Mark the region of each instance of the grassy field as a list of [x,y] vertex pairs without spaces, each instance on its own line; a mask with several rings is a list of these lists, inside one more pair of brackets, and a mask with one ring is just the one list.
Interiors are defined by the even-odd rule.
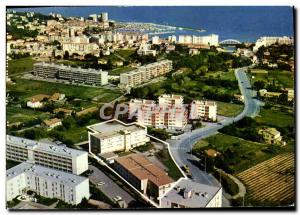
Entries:
[[175,180],[179,180],[178,179],[183,176],[182,175],[180,171],[171,158],[167,149],[165,147],[165,149],[158,151],[155,155],[168,169],[168,175]]
[[294,195],[295,197],[295,181],[294,183],[295,175],[294,158],[295,158],[293,153],[289,153],[276,156],[273,158],[258,164],[249,169],[246,170],[237,175],[243,182],[246,185],[248,194],[249,194],[250,204],[263,206],[266,205],[270,206],[274,205],[278,206],[291,204],[295,202]]
[[256,120],[259,124],[263,124],[268,126],[283,127],[293,127],[294,125],[294,114],[283,111],[278,110],[280,109],[275,109],[271,108],[273,109],[261,109],[261,110],[258,117],[257,115]]
[[17,59],[13,59],[8,61],[8,75],[15,75],[23,72],[27,72],[32,70],[33,69],[33,65],[34,61],[31,57],[27,57],[25,58]]
[[254,165],[264,161],[268,159],[274,155],[264,151],[266,145],[259,143],[248,141],[232,136],[224,134],[218,134],[213,136],[212,136],[200,141],[195,145],[193,149],[193,153],[202,150],[206,150],[210,148],[215,149],[223,155],[228,154],[228,148],[232,152],[231,157],[224,165],[233,170],[234,173],[238,173],[247,169]]
[[268,70],[266,73],[266,70],[253,70],[252,75],[256,78],[252,79],[252,82],[255,81],[261,80],[266,82],[267,83],[272,83],[274,79],[275,81],[275,83],[283,87],[293,88],[294,86],[294,78],[293,73],[289,72],[290,71],[274,70]]
[[135,49],[120,49],[116,51],[116,53],[127,60],[129,60],[131,55],[133,55],[135,53]]
[[133,70],[134,70],[134,68],[127,66],[123,66],[125,67],[121,67],[111,70],[110,72],[109,70],[109,75],[114,75],[116,76],[121,74],[122,73],[127,72]]
[[217,101],[217,105],[218,105],[217,111],[218,115],[220,115],[228,117],[232,117],[237,115],[243,111],[244,107],[244,105],[238,104],[234,104],[222,102]]
[[67,96],[71,96],[82,99],[86,100],[90,100],[95,97],[100,95],[99,102],[108,102],[120,96],[121,95],[120,91],[101,88],[81,86],[70,85],[58,83],[54,83],[41,81],[31,80],[20,79],[16,79],[16,84],[8,86],[9,91],[12,96],[16,96],[23,100],[34,95],[39,94],[52,94],[56,92],[63,93]]
[[207,77],[219,78],[223,80],[236,80],[235,73],[234,75],[234,70],[230,70],[229,72],[218,71],[212,72],[208,72],[204,75]]
[[9,121],[11,123],[20,122],[24,122],[32,120],[39,118],[42,119],[46,119],[51,117],[51,114],[35,110],[29,109],[27,109],[11,105],[8,105],[6,109],[6,113],[7,121]]

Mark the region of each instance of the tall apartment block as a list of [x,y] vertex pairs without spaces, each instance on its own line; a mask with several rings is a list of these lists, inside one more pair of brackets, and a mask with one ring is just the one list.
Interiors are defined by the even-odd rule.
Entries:
[[55,144],[39,142],[31,140],[13,136],[7,135],[6,144],[6,155],[7,159],[19,162],[23,162],[27,161],[31,163],[55,169],[63,171],[72,173],[78,175],[88,170],[88,153],[83,151],[72,149],[65,146],[55,145]]
[[211,35],[204,36],[186,35],[179,35],[178,42],[180,44],[186,44],[201,45],[218,46],[219,42],[219,36],[215,34],[211,34]]
[[181,130],[187,125],[188,117],[188,111],[185,107],[183,103],[183,97],[179,95],[168,95],[164,94],[166,95],[161,95],[158,99],[158,104],[151,100],[142,100],[134,99],[129,102],[129,115],[136,115],[138,124],[146,126],[152,126],[158,128],[164,128],[172,130],[176,130],[177,129]]
[[120,74],[120,87],[126,88],[127,87],[134,87],[146,82],[147,82],[156,77],[161,76],[171,71],[172,69],[172,61],[168,60],[164,60],[157,62],[153,63],[143,66],[140,67],[135,70],[130,71],[125,73]]
[[192,100],[190,111],[190,118],[193,119],[202,119],[206,121],[216,121],[217,119],[217,103],[213,101],[199,100],[194,100],[193,102]]
[[42,62],[44,63],[35,63],[34,65],[33,74],[36,76],[47,79],[48,78],[55,79],[59,79],[66,80],[72,83],[72,82],[98,86],[105,85],[108,83],[108,72],[100,70],[91,69],[73,68],[69,66],[55,64],[51,63],[51,64]]
[[6,201],[10,201],[16,197],[24,193],[29,190],[36,192],[39,195],[49,198],[56,198],[66,202],[67,203],[75,205],[79,204],[83,198],[89,199],[90,195],[89,190],[89,182],[88,178],[83,177],[49,168],[39,165],[33,164],[28,162],[24,162],[6,171]]
[[101,154],[118,151],[127,151],[133,148],[144,144],[150,141],[150,138],[146,136],[147,134],[147,128],[136,123],[127,124],[115,119],[92,125],[87,127],[89,131],[89,151],[95,154]]

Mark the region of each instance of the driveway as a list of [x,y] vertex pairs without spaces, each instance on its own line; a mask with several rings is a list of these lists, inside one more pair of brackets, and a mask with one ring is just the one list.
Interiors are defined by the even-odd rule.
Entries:
[[89,165],[89,170],[93,170],[93,173],[89,176],[89,180],[94,184],[97,185],[97,183],[104,182],[105,184],[101,186],[97,186],[103,193],[113,200],[114,197],[116,196],[120,196],[125,201],[127,205],[132,201],[135,201],[135,199],[118,185],[111,179],[107,176],[101,171],[99,169],[92,165]]

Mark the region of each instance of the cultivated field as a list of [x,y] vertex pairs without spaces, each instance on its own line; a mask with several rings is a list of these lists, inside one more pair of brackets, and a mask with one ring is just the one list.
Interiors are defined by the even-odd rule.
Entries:
[[295,188],[294,179],[295,175],[294,164],[294,153],[285,153],[263,162],[236,175],[245,183],[251,201],[260,202],[265,205],[270,204],[283,205],[290,204],[294,203]]

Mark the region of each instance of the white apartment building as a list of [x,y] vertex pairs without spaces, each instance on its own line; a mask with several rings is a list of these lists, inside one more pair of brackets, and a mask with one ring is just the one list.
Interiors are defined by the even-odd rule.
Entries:
[[153,36],[152,39],[152,44],[159,45],[161,42],[159,36]]
[[203,45],[216,46],[220,45],[219,44],[219,36],[215,34],[211,34],[211,35],[204,36],[186,35],[179,35],[178,43],[183,44]]
[[137,51],[137,54],[142,56],[147,55],[157,56],[156,55],[156,50],[151,50],[151,44],[142,43]]
[[170,43],[175,42],[176,44],[177,40],[177,39],[176,35],[170,35],[172,36],[168,36],[168,40]]
[[168,60],[163,60],[161,61],[160,61],[143,66],[140,67],[135,70],[130,71],[125,73],[121,73],[120,78],[120,87],[125,88],[130,87],[128,88],[134,87],[141,84],[145,82],[147,82],[156,77],[161,76],[171,71],[172,69],[172,61]]
[[218,187],[209,185],[201,184],[185,178],[180,178],[176,183],[169,191],[165,193],[163,197],[159,198],[159,207],[162,208],[199,208],[212,207],[216,208],[218,207],[222,207],[222,187]]
[[136,123],[127,124],[115,119],[104,122],[92,125],[87,127],[89,131],[88,133],[89,139],[89,151],[95,154],[100,154],[118,151],[127,151],[133,148],[144,144],[150,141],[150,138],[146,136],[147,134],[147,128],[143,126]]
[[262,46],[268,47],[269,46],[273,44],[277,43],[281,45],[282,44],[292,44],[294,43],[294,39],[290,37],[285,36],[281,37],[270,37],[264,36],[266,37],[261,37],[257,40],[253,49],[254,52],[258,51],[258,49]]
[[100,50],[98,45],[94,43],[84,42],[78,42],[74,41],[76,42],[62,42],[62,49],[65,54],[66,51],[71,55],[75,53],[82,56],[88,54],[92,54],[96,56],[99,56]]
[[100,70],[91,69],[83,69],[79,67],[77,68],[73,68],[69,66],[62,65],[42,62],[43,63],[35,63],[34,66],[33,70],[33,74],[39,77],[45,78],[60,79],[66,80],[70,82],[80,83],[84,84],[95,85],[99,86],[100,85],[104,85],[108,84],[108,72]]
[[28,161],[28,162],[47,167],[63,171],[72,173],[78,175],[88,170],[88,153],[86,152],[69,148],[63,145],[59,145],[48,143],[40,142],[23,138],[7,135],[6,142],[6,159],[21,162]]
[[190,110],[190,118],[193,119],[201,119],[211,121],[216,121],[217,119],[217,103],[213,101],[201,100],[196,100],[192,101]]
[[178,95],[163,95],[158,98],[158,104],[151,100],[144,100],[132,99],[129,103],[129,114],[133,115],[134,112],[137,117],[137,122],[142,125],[147,126],[152,126],[158,128],[164,128],[172,130],[176,130],[177,129],[181,130],[187,125],[188,117],[188,111],[185,107],[183,103],[183,97]]
[[49,198],[56,198],[61,200],[67,203],[75,205],[79,204],[83,198],[90,199],[89,186],[89,182],[88,178],[83,177],[68,173],[41,166],[26,162],[24,162],[6,171],[6,201],[10,201],[19,195],[24,193],[29,190],[36,192],[39,195]]

